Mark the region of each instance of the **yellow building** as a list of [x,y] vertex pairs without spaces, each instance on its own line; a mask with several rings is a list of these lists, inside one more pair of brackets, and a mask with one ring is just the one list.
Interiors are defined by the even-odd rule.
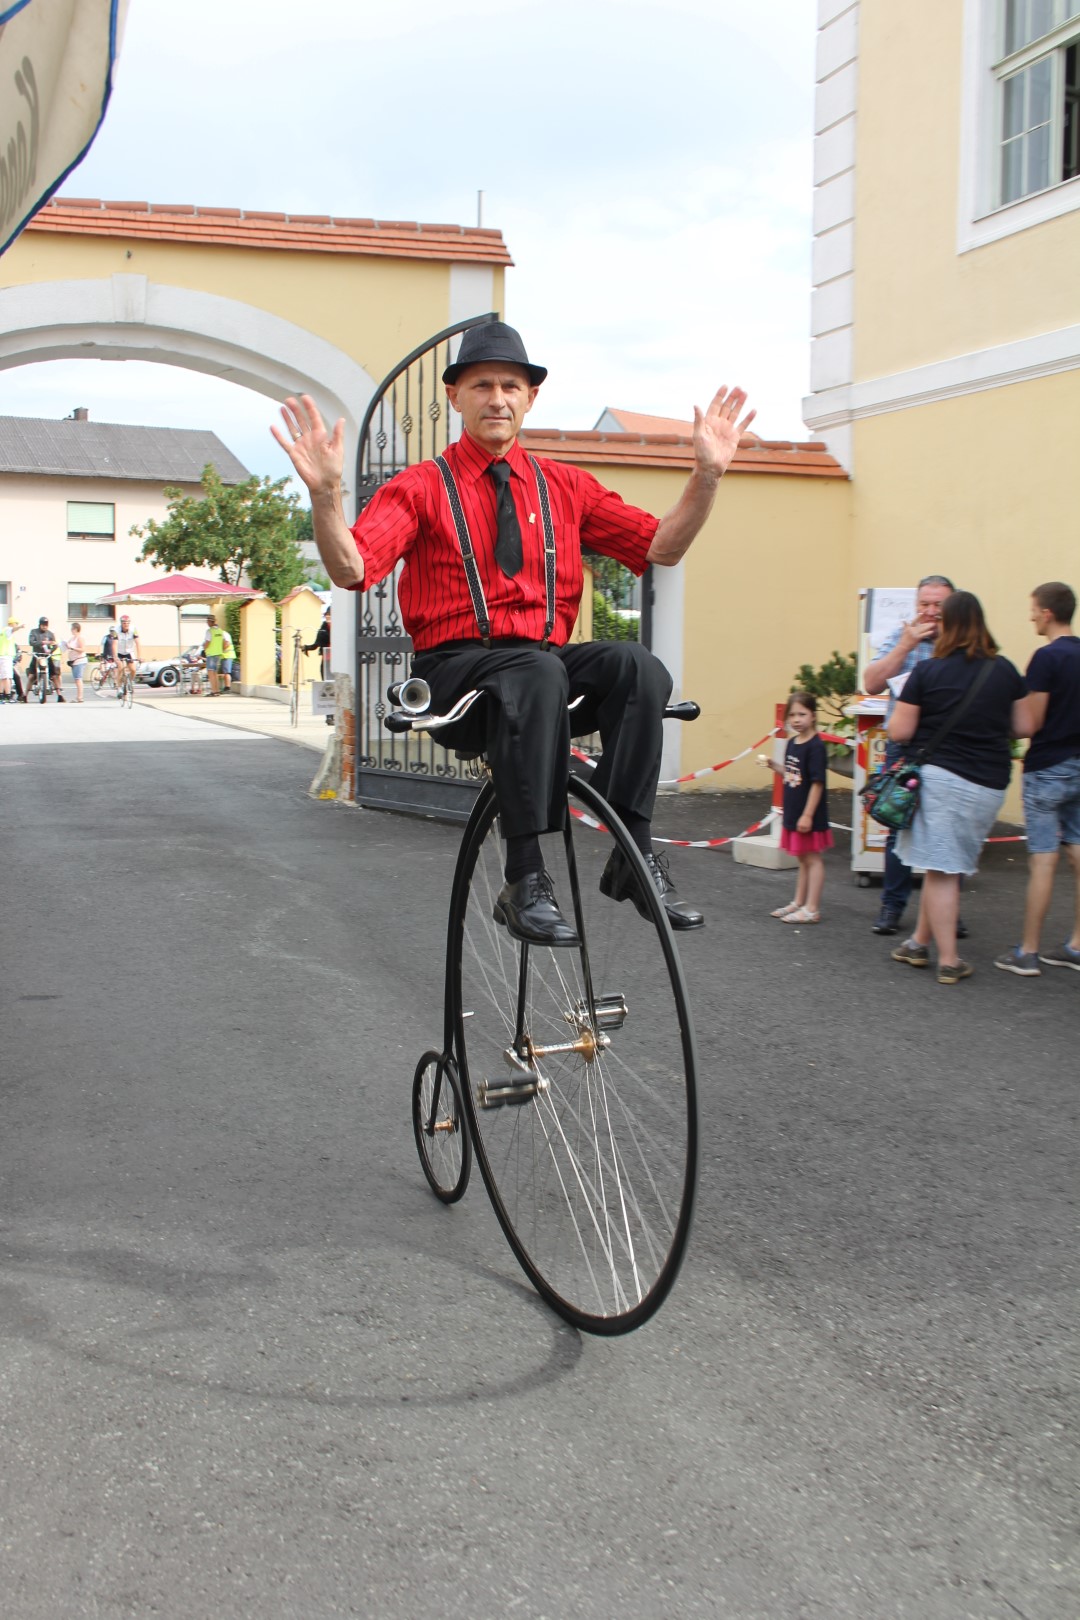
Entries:
[[927,572],[943,572],[980,596],[1003,650],[1023,668],[1034,646],[1027,616],[1030,588],[1047,579],[1078,580],[1073,459],[1080,416],[1080,4],[1075,0],[905,0],[819,0],[817,71],[811,392],[803,417],[852,475],[850,545],[836,582],[847,595],[853,625],[858,587],[908,585]]
[[[773,725],[776,702],[785,699],[800,663],[821,664],[835,649],[849,653],[854,646],[854,620],[837,575],[846,570],[851,486],[845,472],[821,444],[762,440],[747,436],[721,485],[711,516],[682,562],[673,568],[652,568],[652,648],[673,674],[676,698],[693,698],[702,708],[695,725],[666,727],[663,779],[705,771],[760,739]],[[676,503],[694,462],[688,424],[659,423],[684,432],[655,432],[653,419],[608,410],[604,415],[616,431],[556,432],[526,428],[521,443],[533,454],[582,466],[631,503],[662,516]],[[703,789],[764,786],[763,772],[752,756],[700,781]],[[619,424],[639,421],[646,431],[619,431]]]

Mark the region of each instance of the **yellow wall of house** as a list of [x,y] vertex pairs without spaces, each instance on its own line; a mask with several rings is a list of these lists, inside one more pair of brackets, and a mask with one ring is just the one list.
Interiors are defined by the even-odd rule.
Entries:
[[[905,0],[905,4],[867,3],[859,8],[859,38],[855,226],[855,380],[865,380],[1075,324],[1080,316],[1077,291],[1080,260],[1080,210],[964,253],[957,253],[962,63],[962,6],[935,0]],[[865,470],[856,463],[860,482]]]
[[[310,589],[302,588],[289,596],[281,605],[281,636],[282,658],[281,679],[283,686],[291,683],[294,654],[294,635],[299,632],[302,646],[313,644],[325,610],[322,600]],[[299,678],[301,690],[306,690],[308,682],[320,678],[320,658],[315,654],[305,654],[301,651],[299,662]]]
[[[248,304],[303,327],[348,354],[378,381],[416,345],[449,323],[451,261],[430,261],[192,244],[177,245],[134,238],[99,239],[25,232],[4,257],[3,285],[107,278],[115,274],[144,275],[153,283],[206,292]],[[492,266],[496,308],[501,310],[504,291],[503,268]]]
[[[685,773],[711,766],[754,743],[772,726],[776,702],[784,699],[802,662],[818,666],[836,650],[847,654],[856,646],[857,584],[850,565],[851,485],[845,480],[751,474],[725,477],[712,513],[683,563],[684,660],[681,695],[699,702],[703,715],[683,733],[681,771]],[[604,466],[589,469],[629,502],[661,515],[673,506],[685,483],[685,472]],[[763,787],[763,771],[752,757],[703,780],[701,790]]]
[[[1039,583],[1060,578],[1080,589],[1080,549],[1077,545],[1074,482],[1076,424],[1080,419],[1080,372],[1075,371],[864,420],[855,426],[853,567],[858,585],[914,583],[924,573],[941,572],[981,598],[990,628],[1004,652],[1022,672],[1037,644],[1028,619],[1030,591]],[[1021,819],[1016,774],[1007,807],[1009,819]]]

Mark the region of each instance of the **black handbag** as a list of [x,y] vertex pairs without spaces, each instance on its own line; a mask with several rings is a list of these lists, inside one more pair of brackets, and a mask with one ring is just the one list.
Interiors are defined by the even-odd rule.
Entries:
[[967,691],[946,717],[929,744],[920,749],[912,760],[901,760],[875,773],[859,791],[860,799],[869,817],[893,832],[910,827],[918,808],[922,782],[921,769],[969,707],[993,668],[994,658],[988,658],[971,683]]

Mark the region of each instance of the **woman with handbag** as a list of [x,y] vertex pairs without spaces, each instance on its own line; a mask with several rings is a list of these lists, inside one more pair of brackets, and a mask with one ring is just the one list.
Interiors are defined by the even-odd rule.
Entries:
[[921,767],[920,803],[910,826],[899,834],[896,853],[907,865],[925,870],[918,919],[913,935],[891,953],[894,960],[916,967],[929,966],[931,939],[938,950],[938,983],[952,985],[971,975],[972,967],[957,956],[956,939],[960,876],[976,872],[981,849],[1004,801],[1011,768],[1010,738],[1025,735],[1024,682],[1014,665],[1002,656],[988,630],[980,602],[971,592],[957,591],[945,599],[934,655],[911,672],[887,726],[891,742],[910,743]]

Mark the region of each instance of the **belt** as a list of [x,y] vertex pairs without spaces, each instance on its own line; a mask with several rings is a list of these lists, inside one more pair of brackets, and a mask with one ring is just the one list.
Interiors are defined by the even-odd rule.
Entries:
[[494,638],[469,638],[444,642],[428,648],[418,650],[414,657],[418,658],[430,654],[476,649],[482,647],[486,649],[512,648],[533,648],[539,650],[551,650],[549,643],[541,639],[511,636]]

